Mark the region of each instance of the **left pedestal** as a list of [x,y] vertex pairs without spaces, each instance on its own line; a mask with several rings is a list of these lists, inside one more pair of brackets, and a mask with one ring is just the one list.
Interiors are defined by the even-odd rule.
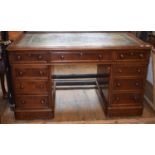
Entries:
[[20,52],[21,51],[15,52],[11,51],[9,54],[9,59],[11,66],[11,71],[13,83],[13,88],[15,107],[15,118],[18,119],[27,119],[25,120],[34,119],[52,119],[54,116],[54,98],[52,94],[53,94],[51,74],[52,71],[51,66],[47,65],[48,59],[48,53],[24,51]]

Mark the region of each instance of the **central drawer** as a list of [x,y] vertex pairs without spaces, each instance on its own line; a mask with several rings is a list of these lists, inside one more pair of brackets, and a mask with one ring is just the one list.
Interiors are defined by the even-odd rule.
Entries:
[[46,94],[48,93],[48,89],[49,85],[48,86],[48,81],[44,80],[23,80],[25,81],[21,80],[16,80],[15,83],[15,87],[14,85],[15,91],[15,93],[18,94],[43,94],[47,93]]
[[17,95],[16,98],[16,108],[21,109],[40,109],[44,108],[42,109],[47,109],[49,106],[49,101],[48,96],[40,96],[32,95],[34,96],[28,95]]
[[85,61],[108,61],[113,59],[113,55],[112,52],[108,52],[108,51],[101,52],[97,51],[91,52],[87,51],[89,52],[78,51],[80,52],[51,52],[51,61],[54,62],[73,62],[80,61],[78,62],[82,61],[80,62]]

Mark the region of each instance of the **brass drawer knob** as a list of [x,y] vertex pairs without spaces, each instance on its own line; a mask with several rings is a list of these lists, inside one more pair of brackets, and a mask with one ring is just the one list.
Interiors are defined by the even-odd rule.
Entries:
[[64,56],[62,55],[60,56],[61,60],[64,60]]
[[125,58],[124,54],[120,54],[120,58],[123,59]]

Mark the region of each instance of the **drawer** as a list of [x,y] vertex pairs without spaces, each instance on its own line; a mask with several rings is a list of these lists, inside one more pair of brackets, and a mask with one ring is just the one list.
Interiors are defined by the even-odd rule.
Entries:
[[108,60],[108,61],[113,59],[113,57],[112,52],[97,52],[99,51],[93,52],[82,52],[78,51],[80,52],[51,52],[51,61],[54,62],[75,62],[81,60],[81,62],[84,61],[104,61]]
[[124,60],[140,60],[144,61],[145,60],[146,62],[146,58],[147,60],[149,56],[149,52],[144,51],[138,52],[127,51],[125,52],[121,51],[123,52],[116,52],[116,59],[119,60],[123,61]]
[[35,63],[39,62],[40,63],[42,62],[43,63],[47,62],[49,57],[48,58],[48,53],[46,52],[28,52],[23,51],[19,52],[11,52],[9,55],[9,59],[10,63],[33,63],[31,62]]
[[138,66],[134,65],[135,66],[130,65],[126,65],[122,64],[124,65],[118,65],[114,66],[113,71],[114,75],[117,76],[144,76],[145,74],[146,67],[142,66]]
[[112,101],[112,105],[128,105],[126,106],[131,105],[138,105],[142,104],[143,100],[143,95],[139,93],[123,93],[119,94],[113,94]]
[[48,78],[48,66],[31,66],[25,65],[21,65],[19,66],[14,66],[12,67],[13,75],[15,78]]
[[15,104],[16,108],[21,109],[47,109],[49,106],[49,101],[48,96],[33,96],[19,95],[21,96],[17,95],[16,97],[16,101]]
[[114,79],[113,84],[113,89],[116,90],[141,90],[142,89],[143,91],[143,79]]
[[48,83],[48,81],[42,80],[16,80],[15,83],[15,87],[14,85],[15,91],[15,93],[18,94],[40,94],[44,93],[42,94],[48,93],[48,86],[49,88]]

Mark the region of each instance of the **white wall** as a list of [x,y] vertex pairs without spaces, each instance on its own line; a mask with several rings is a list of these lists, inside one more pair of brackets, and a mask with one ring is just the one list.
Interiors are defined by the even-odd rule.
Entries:
[[[149,66],[148,69],[147,80],[151,83],[153,84],[153,76],[152,71],[153,73],[152,68],[152,58],[150,58]],[[155,35],[155,31],[153,31],[154,36]]]
[[151,83],[153,84],[153,80],[152,67],[152,58],[150,58],[149,67],[148,67],[147,80]]

